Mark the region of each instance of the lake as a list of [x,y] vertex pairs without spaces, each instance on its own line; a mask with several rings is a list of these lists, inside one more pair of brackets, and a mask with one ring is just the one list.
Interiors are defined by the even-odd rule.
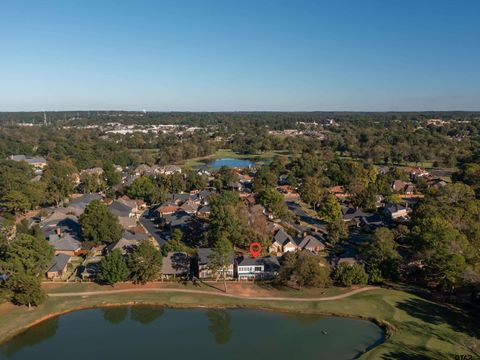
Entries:
[[233,168],[246,168],[250,166],[255,166],[255,162],[246,159],[226,158],[219,158],[206,162],[205,166],[208,167],[215,169],[219,169],[223,166],[225,166]]
[[336,317],[325,317],[314,315],[288,314],[251,310],[193,309],[168,309],[150,306],[135,306],[82,310],[50,319],[26,331],[0,347],[0,359],[67,359],[71,360],[100,359],[153,359],[198,360],[227,359],[231,360],[300,359],[352,359],[369,348],[379,344],[385,339],[381,328],[368,321]]

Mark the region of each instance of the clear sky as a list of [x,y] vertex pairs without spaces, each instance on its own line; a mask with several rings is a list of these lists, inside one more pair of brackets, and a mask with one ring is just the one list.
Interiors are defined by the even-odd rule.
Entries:
[[0,111],[59,110],[101,109],[178,111],[299,110],[480,110],[480,0],[332,0],[328,1],[276,0],[170,0],[0,0]]

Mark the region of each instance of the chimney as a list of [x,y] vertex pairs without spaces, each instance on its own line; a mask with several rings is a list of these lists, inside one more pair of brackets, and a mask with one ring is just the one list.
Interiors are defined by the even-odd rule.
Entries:
[[56,235],[57,234],[60,238],[62,234],[62,232],[60,228],[56,228],[55,231]]

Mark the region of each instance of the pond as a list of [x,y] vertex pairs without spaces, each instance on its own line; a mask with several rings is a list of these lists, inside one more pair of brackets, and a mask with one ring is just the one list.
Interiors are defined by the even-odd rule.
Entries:
[[231,167],[232,168],[246,168],[251,166],[255,166],[255,162],[252,161],[247,159],[227,158],[220,158],[210,161],[206,162],[206,163],[205,167],[209,167],[214,169],[218,169],[222,167],[223,166]]
[[325,317],[313,315],[288,314],[250,310],[194,309],[168,309],[150,306],[135,306],[82,310],[53,318],[31,328],[0,347],[0,359],[67,359],[71,360],[98,359],[166,359],[185,360],[240,359],[244,360],[269,359],[351,359],[383,341],[385,336],[381,328],[368,321],[336,317]]

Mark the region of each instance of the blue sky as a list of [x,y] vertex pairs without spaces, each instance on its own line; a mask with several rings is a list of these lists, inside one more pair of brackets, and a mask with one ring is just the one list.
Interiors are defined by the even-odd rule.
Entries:
[[369,110],[373,111],[422,110],[480,110],[480,0],[333,0],[329,1],[275,0],[162,1],[158,0],[16,0],[0,2],[0,111],[103,109],[181,111],[296,110]]

